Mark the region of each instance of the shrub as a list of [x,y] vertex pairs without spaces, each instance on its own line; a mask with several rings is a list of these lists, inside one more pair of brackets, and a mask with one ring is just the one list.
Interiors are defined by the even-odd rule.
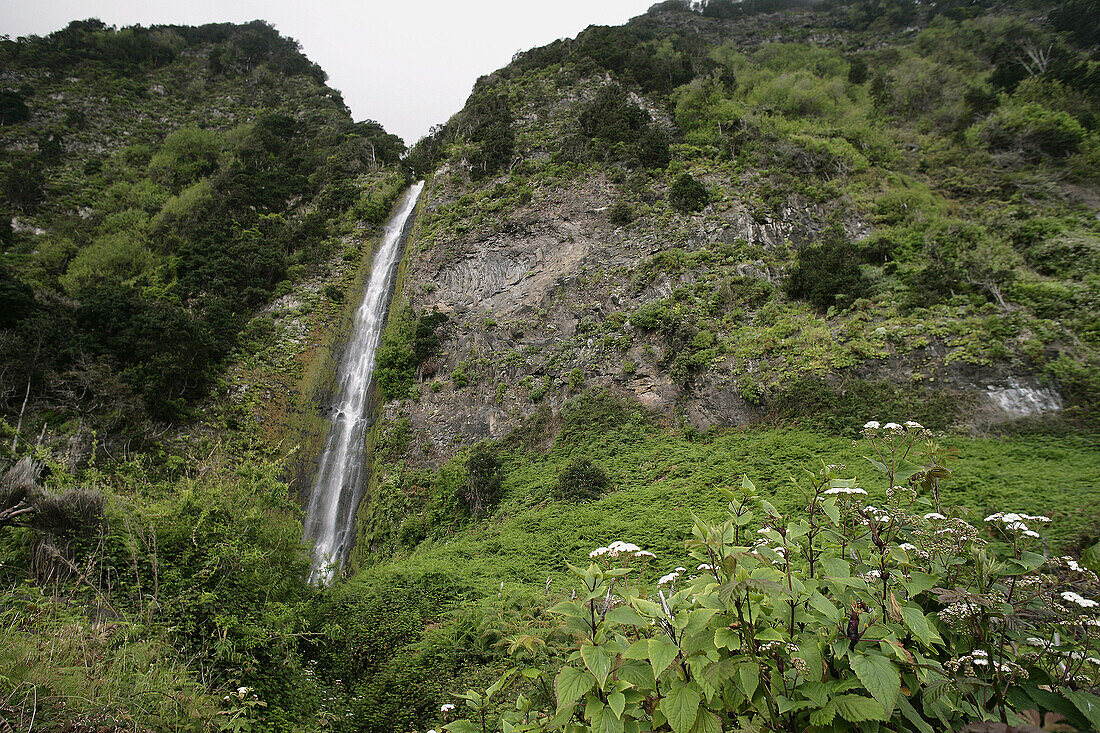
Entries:
[[615,226],[627,226],[634,218],[634,211],[630,204],[626,201],[620,200],[610,207],[608,214],[608,222]]
[[684,213],[696,212],[702,210],[709,201],[709,195],[705,186],[700,182],[687,173],[683,173],[674,180],[669,191],[669,202],[676,209]]
[[806,300],[819,309],[826,310],[831,306],[846,307],[859,298],[867,297],[871,285],[860,269],[860,255],[857,247],[843,239],[835,232],[824,241],[804,247],[798,254],[797,261],[786,282],[786,290],[790,297]]
[[336,283],[326,283],[323,289],[324,296],[332,302],[338,304],[343,302],[345,298],[343,290]]
[[467,460],[466,472],[467,476],[465,491],[463,497],[472,517],[481,518],[487,515],[500,501],[502,494],[503,475],[501,459],[489,445],[482,443],[474,447]]
[[1046,157],[1062,157],[1080,151],[1087,137],[1086,131],[1076,119],[1064,111],[1053,111],[1035,103],[1029,103],[1023,105],[1003,108],[983,124],[976,128],[976,137],[994,151],[1018,151],[1032,161]]
[[609,482],[605,471],[585,456],[579,456],[572,459],[560,472],[554,488],[554,493],[557,498],[566,501],[581,501],[599,498],[607,489]]
[[[1050,518],[997,511],[978,527],[940,507],[939,485],[951,475],[928,431],[911,421],[905,425],[867,423],[861,435],[887,490],[882,509],[865,503],[867,493],[836,464],[792,478],[807,506],[798,519],[781,515],[746,476],[736,488],[718,489],[729,508],[717,522],[695,517],[686,556],[664,558],[622,539],[592,550],[589,567],[571,567],[580,587],[551,609],[572,639],[572,652],[554,677],[554,690],[538,715],[562,721],[583,717],[597,730],[718,731],[735,724],[739,730],[1009,730],[1054,712],[1075,729],[1096,730],[1100,698],[1093,693],[1098,677],[1096,624],[1100,624],[1096,574],[1069,557],[1046,558],[1041,531]],[[535,716],[536,703],[521,695],[519,711],[503,714],[507,725]],[[651,566],[657,562],[669,569],[661,578]],[[511,673],[489,688],[495,694]]]

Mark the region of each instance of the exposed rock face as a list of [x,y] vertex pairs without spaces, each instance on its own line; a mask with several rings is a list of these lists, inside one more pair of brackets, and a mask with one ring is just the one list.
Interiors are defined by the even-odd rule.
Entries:
[[[673,248],[691,253],[728,245],[746,253],[727,273],[780,286],[784,272],[752,253],[765,252],[773,264],[818,237],[831,212],[818,205],[788,206],[777,215],[758,218],[741,202],[663,223],[664,229],[614,227],[605,212],[617,196],[615,185],[599,177],[542,190],[536,202],[515,208],[471,234],[449,233],[426,236],[423,230],[464,192],[458,177],[443,174],[425,192],[420,224],[406,256],[407,273],[401,295],[417,312],[440,311],[450,315],[440,351],[422,381],[421,398],[395,401],[385,407],[383,422],[409,417],[418,444],[408,455],[432,464],[475,441],[506,436],[520,421],[545,405],[555,411],[583,389],[606,388],[655,412],[700,429],[748,424],[766,417],[767,405],[744,390],[744,374],[762,360],[720,356],[687,383],[674,380],[670,368],[678,352],[665,336],[631,326],[630,315],[641,305],[668,298],[697,282],[691,272],[660,273],[644,284],[634,277],[640,262]],[[973,420],[985,424],[1061,409],[1057,393],[1033,380],[1022,382],[1003,366],[980,367],[944,359],[950,349],[938,341],[911,352],[898,352],[884,340],[883,352],[850,373],[859,378],[912,382],[925,373],[927,388],[979,396]],[[847,237],[859,240],[872,228],[855,217],[845,223]],[[456,388],[452,373],[463,372],[470,384]],[[886,340],[886,329],[879,328],[871,336]]]

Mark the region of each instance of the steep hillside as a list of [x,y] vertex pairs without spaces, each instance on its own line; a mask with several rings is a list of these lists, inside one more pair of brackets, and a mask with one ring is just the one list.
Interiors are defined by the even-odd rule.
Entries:
[[331,393],[335,354],[343,345],[385,218],[407,182],[402,142],[373,122],[355,122],[321,70],[267,24],[112,28],[83,20],[47,37],[0,41],[0,497],[0,729],[57,731],[240,729],[261,706],[255,694],[226,695],[252,685],[263,693],[264,731],[331,716],[312,698],[298,643],[319,633],[318,590],[309,586],[299,503],[284,478],[307,474],[327,425],[320,406]]
[[891,5],[889,14],[863,2],[753,13],[753,7],[711,3],[703,13],[669,1],[620,28],[590,28],[578,37],[518,55],[511,65],[480,79],[464,110],[417,147],[410,159],[433,170],[409,262],[392,342],[408,340],[412,321],[437,311],[448,318],[440,351],[424,363],[403,362],[404,376],[388,387],[390,420],[411,419],[415,458],[449,455],[454,446],[505,434],[545,404],[555,410],[584,389],[607,388],[699,430],[779,418],[832,418],[848,428],[902,411],[937,427],[985,425],[1061,409],[1070,421],[1090,421],[1098,393],[1097,296],[1100,246],[1095,25],[1085,5]]
[[77,417],[94,429],[111,432],[193,417],[191,407],[210,392],[229,354],[240,345],[274,337],[272,322],[245,324],[273,297],[286,295],[311,276],[333,274],[332,261],[361,259],[348,234],[381,223],[405,181],[394,167],[405,147],[374,122],[354,123],[338,93],[324,85],[325,73],[298,52],[297,45],[265,24],[110,29],[97,21],[82,21],[44,38],[5,40],[0,47],[4,123],[0,126],[0,182],[3,188],[0,277],[3,388],[0,412],[26,416],[37,430],[45,413],[52,428]]
[[[316,66],[266,24],[113,29],[85,20],[47,37],[0,41],[0,186],[0,356],[0,727],[49,731],[520,732],[941,730],[1100,729],[1100,544],[1097,426],[1100,259],[1100,43],[1095,2],[667,1],[634,20],[526,52],[477,83],[465,108],[409,151],[374,122],[356,123]],[[426,179],[377,359],[377,413],[365,417],[368,480],[351,562],[329,587],[310,586],[298,498],[329,425],[333,372],[391,205],[413,177]]]

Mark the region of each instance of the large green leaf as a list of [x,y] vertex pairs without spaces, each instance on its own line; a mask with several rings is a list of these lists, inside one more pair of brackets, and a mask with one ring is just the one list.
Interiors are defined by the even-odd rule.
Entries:
[[853,722],[859,722],[871,720],[886,721],[888,718],[883,707],[877,700],[857,695],[839,695],[830,702],[836,706],[837,712],[846,720]]
[[555,689],[559,708],[570,705],[595,686],[596,679],[589,672],[569,666],[563,666],[555,681]]
[[934,733],[934,730],[928,722],[924,720],[905,696],[901,696],[898,700],[899,708],[906,719],[922,733]]
[[835,605],[819,592],[815,591],[810,596],[808,600],[811,607],[823,615],[829,621],[833,623],[837,622],[843,614]]
[[920,608],[905,606],[900,607],[901,615],[906,625],[917,639],[926,646],[936,643],[942,644],[943,642],[939,634]]
[[596,679],[601,688],[604,684],[611,669],[612,661],[612,656],[608,651],[601,647],[588,644],[583,644],[580,650],[581,656],[586,666]]
[[738,687],[748,700],[751,700],[760,680],[760,669],[757,663],[753,662],[749,662],[740,665],[738,669]]
[[809,723],[814,726],[821,727],[830,725],[835,717],[837,711],[837,707],[835,703],[830,701],[823,707],[809,713]]
[[642,690],[647,690],[652,688],[654,684],[654,677],[650,663],[629,659],[621,662],[616,671],[616,676],[618,680],[626,682],[633,686]]
[[624,729],[624,725],[621,719],[612,711],[610,707],[603,707],[591,716],[591,729],[592,733],[623,733]]
[[649,653],[648,657],[653,669],[655,677],[659,676],[672,662],[679,651],[677,647],[665,638],[651,638],[649,641]]
[[691,733],[722,733],[722,726],[721,719],[713,713],[706,710],[701,710],[698,715],[694,725],[691,730]]
[[449,731],[449,733],[479,733],[479,729],[472,722],[465,720],[458,720],[444,726],[444,730]]
[[852,654],[849,658],[849,663],[859,679],[876,700],[887,710],[892,710],[894,706],[900,690],[900,675],[896,666],[886,657],[876,654]]
[[625,695],[621,692],[614,692],[608,695],[608,705],[614,712],[615,716],[621,719],[625,706],[626,700]]
[[661,702],[661,708],[669,723],[675,733],[688,733],[694,724],[698,713],[701,700],[701,695],[690,683],[677,688],[673,688]]
[[633,608],[625,605],[621,605],[608,612],[604,617],[608,621],[619,624],[629,625],[641,627],[648,627],[650,622],[637,613]]
[[1083,691],[1067,690],[1063,690],[1063,693],[1089,721],[1095,730],[1100,730],[1100,697]]

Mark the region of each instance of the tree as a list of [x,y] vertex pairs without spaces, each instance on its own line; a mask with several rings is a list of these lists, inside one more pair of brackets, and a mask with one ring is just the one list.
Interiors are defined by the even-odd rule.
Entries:
[[585,456],[576,456],[560,471],[555,488],[555,494],[561,499],[568,501],[579,501],[599,498],[607,488],[609,483],[607,475],[605,471]]
[[500,500],[502,492],[503,471],[501,459],[489,445],[480,442],[472,451],[467,461],[467,483],[464,497],[472,517],[477,518],[484,517]]
[[669,202],[676,209],[684,213],[696,212],[702,210],[707,204],[709,200],[709,195],[705,186],[688,173],[682,173],[672,184],[669,191]]
[[5,90],[0,92],[0,126],[3,126],[22,122],[28,119],[30,115],[29,109],[25,103],[23,96],[16,92]]
[[823,240],[805,247],[799,252],[796,264],[787,280],[786,288],[789,297],[807,300],[818,309],[825,310],[831,306],[846,307],[855,300],[867,296],[871,285],[860,269],[860,259],[856,247],[844,238],[838,227],[828,232]]

